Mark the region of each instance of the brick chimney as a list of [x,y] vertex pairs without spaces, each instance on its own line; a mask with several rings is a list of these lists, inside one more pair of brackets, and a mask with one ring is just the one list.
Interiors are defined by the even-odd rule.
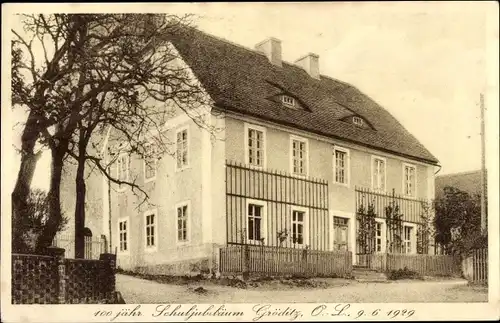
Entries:
[[310,53],[295,61],[295,64],[299,66],[305,70],[310,76],[316,79],[320,79],[319,66],[319,58],[318,54]]
[[255,49],[260,52],[266,55],[266,56],[272,64],[277,66],[282,67],[282,58],[281,41],[278,39],[272,37],[255,45]]

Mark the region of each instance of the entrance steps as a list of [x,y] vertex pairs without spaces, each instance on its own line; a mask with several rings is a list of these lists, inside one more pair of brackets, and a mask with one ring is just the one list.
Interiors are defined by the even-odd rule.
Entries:
[[352,274],[353,274],[355,280],[359,282],[377,282],[379,283],[388,282],[388,280],[385,273],[379,272],[376,271],[376,270],[365,267],[359,266],[353,266],[353,270]]

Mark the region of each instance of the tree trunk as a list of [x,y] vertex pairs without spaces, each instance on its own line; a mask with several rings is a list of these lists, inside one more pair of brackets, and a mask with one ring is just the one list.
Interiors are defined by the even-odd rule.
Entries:
[[23,237],[24,233],[20,225],[22,222],[22,218],[25,214],[27,206],[27,202],[30,192],[30,188],[38,160],[41,156],[41,152],[34,154],[34,148],[39,136],[37,129],[37,121],[34,113],[30,113],[21,137],[21,161],[15,186],[11,196],[12,200],[12,221],[13,243],[12,248],[15,250],[22,247],[23,243]]
[[52,159],[50,183],[49,191],[47,196],[49,205],[49,212],[47,221],[40,236],[38,237],[36,249],[37,253],[44,253],[47,247],[51,245],[56,234],[59,230],[63,219],[61,210],[60,199],[60,188],[64,163],[63,161],[67,147],[67,143],[56,149],[52,149]]
[[85,239],[84,235],[85,221],[85,206],[86,186],[84,177],[85,163],[85,155],[81,155],[78,161],[78,165],[76,177],[76,194],[75,217],[75,258],[84,258],[85,254]]

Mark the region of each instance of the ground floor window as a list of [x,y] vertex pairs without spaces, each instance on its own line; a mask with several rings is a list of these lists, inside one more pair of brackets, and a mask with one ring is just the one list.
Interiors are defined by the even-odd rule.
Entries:
[[348,219],[346,218],[338,217],[334,217],[334,250],[338,250],[347,251],[348,249]]
[[177,207],[177,242],[183,243],[188,241],[188,223],[189,209],[189,205],[187,204],[182,204]]
[[264,206],[250,203],[248,206],[247,222],[248,228],[248,237],[247,235],[249,241],[261,241],[263,237],[262,236],[262,225],[263,207]]
[[292,241],[293,245],[300,246],[304,245],[305,243],[305,224],[306,216],[304,211],[293,210],[292,213]]
[[122,253],[123,252],[128,250],[128,221],[126,220],[122,220],[120,221],[119,222],[119,249]]
[[411,226],[406,226],[406,224],[403,228],[404,230],[403,235],[403,253],[412,253],[413,249],[412,237],[413,235],[413,227]]
[[382,227],[383,223],[379,222],[376,222],[375,242],[375,248],[376,252],[382,252]]
[[146,246],[147,248],[151,248],[155,246],[155,213],[148,213],[150,214],[146,214],[145,220],[145,224],[146,232],[145,231],[146,237]]

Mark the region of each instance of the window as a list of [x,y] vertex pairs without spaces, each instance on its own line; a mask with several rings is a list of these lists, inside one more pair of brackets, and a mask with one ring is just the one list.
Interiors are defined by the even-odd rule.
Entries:
[[145,240],[146,246],[146,248],[154,248],[156,245],[156,234],[155,229],[156,225],[155,220],[156,222],[155,212],[150,212],[145,214],[145,230],[146,230],[145,234],[146,242]]
[[128,220],[122,220],[120,221],[119,222],[119,250],[120,252],[124,252],[128,251]]
[[263,232],[263,227],[264,206],[260,204],[254,203],[247,203],[247,236],[248,242],[252,243],[256,243],[263,242],[264,235]]
[[245,137],[246,143],[246,160],[249,165],[259,167],[264,167],[265,163],[265,129],[261,127],[245,125],[246,133]]
[[348,219],[346,218],[338,217],[334,217],[333,219],[334,233],[334,250],[338,250],[347,251],[348,249]]
[[382,252],[382,223],[380,222],[376,222],[376,227],[375,244],[376,252]]
[[144,167],[144,177],[146,182],[149,181],[154,180],[156,176],[157,166],[156,148],[157,147],[152,144],[149,144],[145,145]]
[[289,96],[285,95],[283,95],[282,98],[282,102],[286,105],[293,107],[295,106],[295,99]]
[[414,165],[404,164],[403,167],[404,167],[403,182],[403,191],[405,195],[410,196],[415,196],[416,184],[416,168]]
[[306,212],[302,210],[292,210],[292,222],[291,220],[292,228],[291,232],[292,236],[292,242],[294,246],[303,246],[307,243],[307,239],[306,232],[307,234],[306,221],[307,221],[306,216]]
[[291,137],[291,169],[293,174],[298,175],[307,175],[308,171],[308,166],[307,164],[308,162],[307,141],[308,140],[296,137]]
[[349,167],[349,155],[348,150],[341,148],[334,148],[334,169],[335,183],[338,183],[348,185]]
[[409,226],[404,226],[404,230],[403,249],[403,253],[412,253],[413,248],[412,243],[412,241],[413,227]]
[[362,118],[355,116],[353,118],[353,123],[358,126],[363,126],[364,124],[364,122]]
[[[117,160],[117,179],[120,181],[128,181],[129,171],[129,156],[124,153],[120,155],[119,156]],[[121,190],[127,187],[125,184],[119,184],[119,189]]]
[[386,181],[386,161],[384,158],[372,156],[372,187],[374,190],[385,191]]
[[177,208],[177,242],[182,243],[188,242],[189,239],[188,234],[188,220],[189,204],[185,203],[186,204],[179,205]]
[[178,131],[177,130],[176,137],[176,169],[181,170],[188,167],[189,165],[188,144],[189,146],[188,137],[188,128],[185,128]]

